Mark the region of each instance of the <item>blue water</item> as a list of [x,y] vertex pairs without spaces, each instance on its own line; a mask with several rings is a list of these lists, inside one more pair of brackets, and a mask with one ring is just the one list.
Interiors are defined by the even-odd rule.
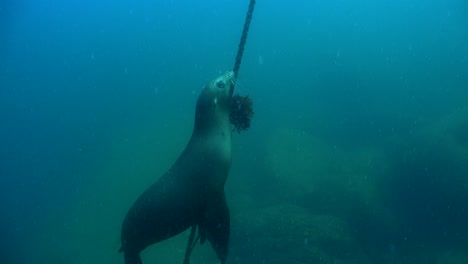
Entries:
[[[236,91],[253,99],[256,113],[250,131],[234,136],[232,169],[226,188],[231,211],[233,231],[229,263],[392,263],[468,263],[466,226],[468,216],[468,3],[462,0],[352,1],[348,0],[304,1],[257,1]],[[179,1],[90,1],[2,0],[0,4],[0,247],[1,263],[123,263],[123,256],[118,254],[120,225],[127,209],[143,190],[169,167],[183,148],[191,132],[196,99],[203,86],[220,73],[232,68],[248,2],[235,0]],[[186,240],[186,234],[148,250],[143,257],[148,262],[181,263]],[[193,263],[215,262],[210,247],[195,249]]]

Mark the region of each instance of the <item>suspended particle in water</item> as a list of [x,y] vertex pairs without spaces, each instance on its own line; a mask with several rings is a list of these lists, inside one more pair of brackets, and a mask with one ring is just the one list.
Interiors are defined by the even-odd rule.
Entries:
[[263,56],[259,55],[258,58],[258,63],[259,65],[263,65],[264,64],[264,60]]

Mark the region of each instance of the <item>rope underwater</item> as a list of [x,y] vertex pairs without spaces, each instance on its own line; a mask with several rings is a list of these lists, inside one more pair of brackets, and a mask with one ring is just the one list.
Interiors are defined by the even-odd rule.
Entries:
[[248,9],[240,41],[234,67],[233,69],[234,73],[234,77],[237,78],[244,51],[245,46],[252,18],[256,0],[251,0]]
[[[251,99],[247,96],[242,96],[237,94],[232,96],[231,103],[230,121],[234,128],[238,133],[249,128],[251,120],[254,114],[253,107],[253,103]],[[252,18],[255,4],[255,0],[250,0],[250,2],[246,16],[244,25],[242,33],[234,66],[233,70],[234,74],[234,80],[236,80],[239,72],[240,66],[242,59],[250,25]],[[234,90],[234,83],[231,92],[232,94]]]
[[[252,100],[247,96],[241,96],[237,94],[232,97],[231,102],[230,122],[233,124],[238,133],[243,130],[247,130],[250,126],[250,121],[254,113]],[[238,74],[243,55],[247,37],[251,22],[255,4],[255,0],[250,0],[250,2],[246,16],[244,25],[233,70],[234,74],[234,80],[237,79]],[[191,231],[188,242],[183,263],[188,264],[190,263],[190,256],[193,249],[200,239],[200,229],[196,238],[195,235],[197,229],[197,225],[191,226]],[[234,84],[233,82],[231,93],[234,91]],[[203,243],[204,239],[200,242]]]
[[190,264],[190,255],[194,247],[198,241],[200,237],[200,233],[195,239],[195,234],[197,229],[197,225],[193,225],[191,229],[191,231],[188,242],[185,254],[184,260],[184,264]]

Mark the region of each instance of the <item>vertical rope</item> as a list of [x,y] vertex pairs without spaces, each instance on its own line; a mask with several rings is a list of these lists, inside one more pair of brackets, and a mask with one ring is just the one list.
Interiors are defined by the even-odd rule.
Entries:
[[188,242],[183,263],[186,264],[190,264],[190,256],[192,251],[194,247],[198,241],[198,236],[196,240],[195,238],[195,234],[197,229],[197,225],[193,225],[191,229],[191,231]]
[[233,71],[234,73],[234,77],[237,78],[244,50],[251,21],[254,9],[255,4],[255,0],[250,0],[250,2],[247,13],[240,41],[234,67]]
[[[254,9],[255,4],[255,0],[250,0],[250,2],[247,13],[242,33],[239,45],[235,63],[233,71],[234,73],[234,77],[237,78],[244,50],[251,21]],[[191,231],[188,242],[183,263],[186,264],[190,264],[190,256],[193,249],[196,244],[197,244],[200,237],[200,233],[195,239],[195,234],[197,229],[197,225],[193,225]],[[231,93],[231,95],[233,91],[233,87]]]

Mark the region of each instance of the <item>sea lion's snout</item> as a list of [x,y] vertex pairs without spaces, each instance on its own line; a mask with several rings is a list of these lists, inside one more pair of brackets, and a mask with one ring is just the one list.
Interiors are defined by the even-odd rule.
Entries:
[[234,71],[230,70],[232,71],[227,71],[225,75],[226,75],[230,85],[229,90],[230,95],[232,95],[234,88],[235,80],[235,76]]

